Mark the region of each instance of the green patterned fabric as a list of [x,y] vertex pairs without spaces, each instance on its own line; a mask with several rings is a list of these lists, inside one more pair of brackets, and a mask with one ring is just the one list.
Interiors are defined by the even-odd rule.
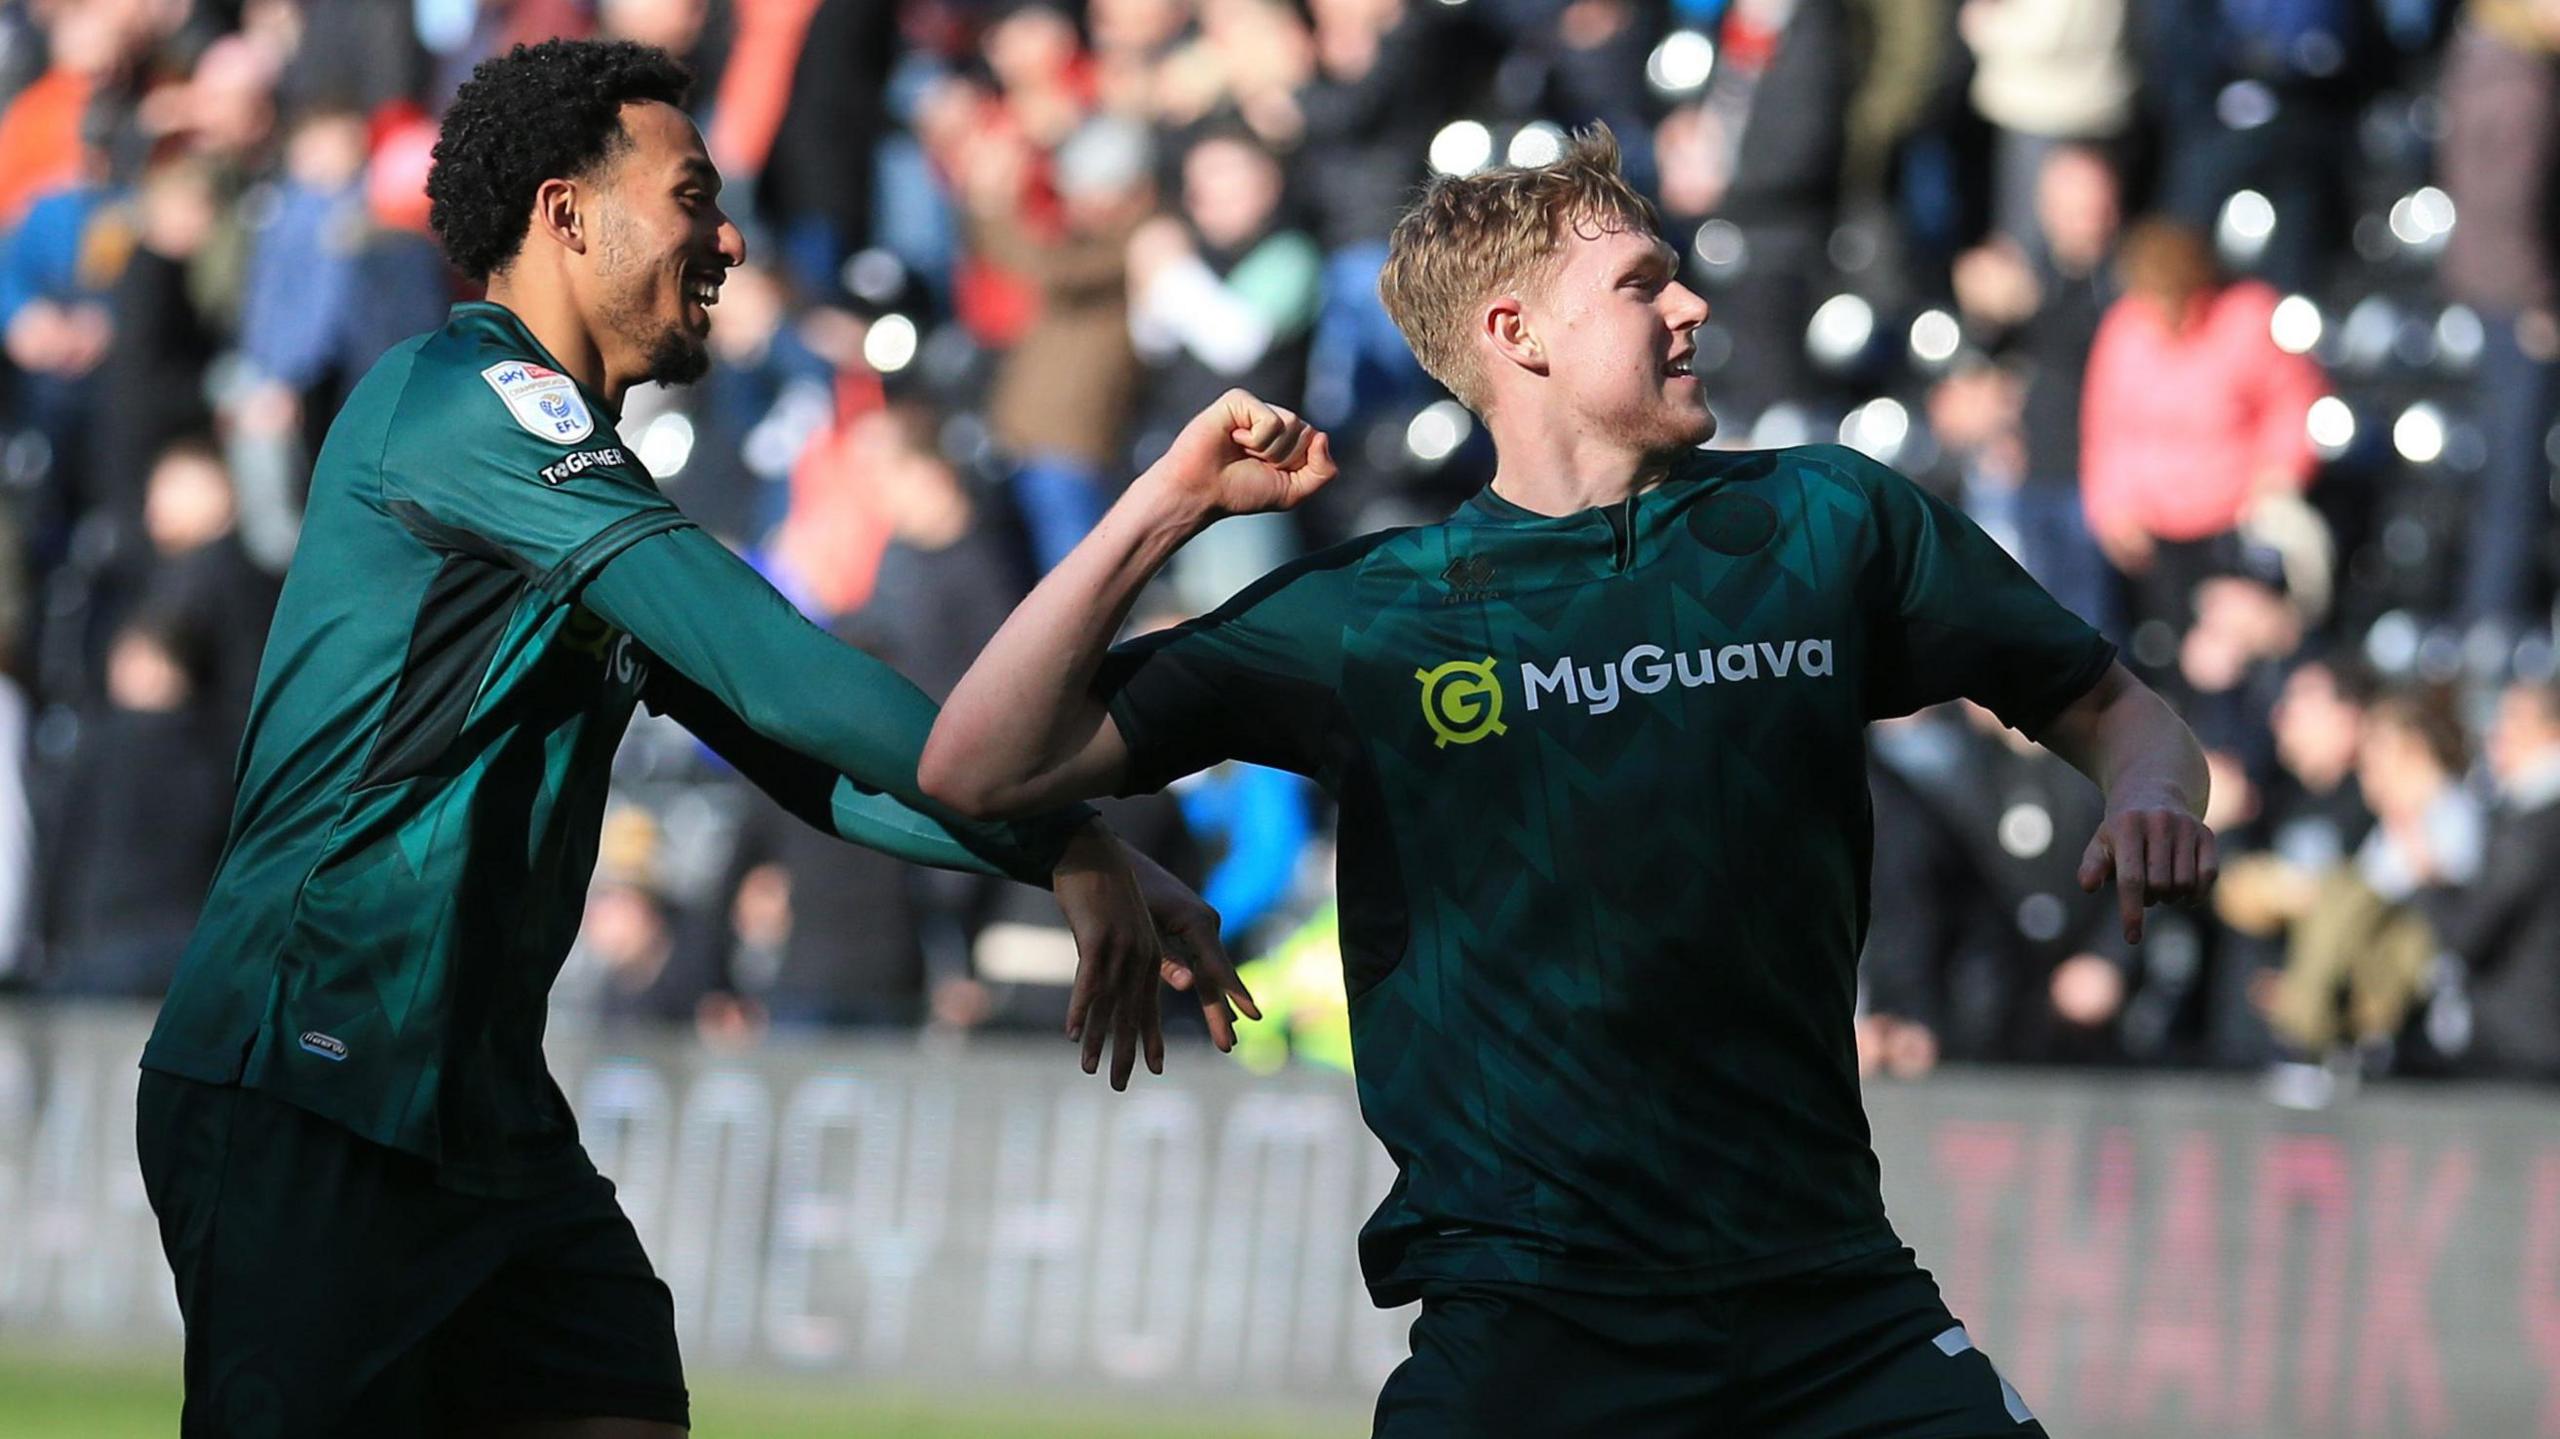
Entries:
[[2114,654],[1961,515],[1854,450],[1827,447],[1694,455],[1664,483],[1618,506],[1548,519],[1483,493],[1444,523],[1374,535],[1279,570],[1210,616],[1116,650],[1101,680],[1133,756],[1132,789],[1147,789],[1229,757],[1312,775],[1340,803],[1342,938],[1360,1102],[1401,1175],[1362,1235],[1363,1268],[1380,1303],[1406,1302],[1426,1279],[1510,1280],[1600,1291],[1712,1290],[1893,1247],[1857,1087],[1851,1025],[1871,841],[1862,734],[1867,721],[1969,696],[2023,729],[2042,725],[2098,681]]

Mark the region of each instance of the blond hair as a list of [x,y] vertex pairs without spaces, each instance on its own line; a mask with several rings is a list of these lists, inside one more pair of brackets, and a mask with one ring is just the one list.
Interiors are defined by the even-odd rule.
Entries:
[[1436,178],[1394,227],[1379,287],[1384,304],[1425,371],[1480,414],[1490,399],[1472,341],[1475,306],[1496,295],[1545,283],[1572,232],[1588,225],[1603,233],[1630,230],[1651,234],[1656,224],[1653,206],[1620,175],[1620,146],[1605,123],[1574,131],[1556,161],[1537,167],[1503,166],[1460,177]]

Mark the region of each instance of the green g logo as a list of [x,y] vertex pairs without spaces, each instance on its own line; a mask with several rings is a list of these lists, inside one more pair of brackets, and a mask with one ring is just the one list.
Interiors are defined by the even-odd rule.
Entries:
[[1427,670],[1417,669],[1414,676],[1421,686],[1421,705],[1424,718],[1436,736],[1435,749],[1453,744],[1469,744],[1507,731],[1500,719],[1503,693],[1490,656],[1479,662],[1451,661]]

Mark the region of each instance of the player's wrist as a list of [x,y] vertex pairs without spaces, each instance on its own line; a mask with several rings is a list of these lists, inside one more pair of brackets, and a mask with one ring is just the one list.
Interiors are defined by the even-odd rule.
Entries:
[[1125,501],[1130,506],[1144,533],[1169,537],[1178,546],[1221,517],[1211,496],[1198,485],[1185,483],[1181,477],[1167,473],[1160,464],[1144,471],[1130,486]]
[[2189,793],[2185,787],[2173,781],[2157,779],[2121,781],[2108,792],[2106,808],[2109,815],[2146,811],[2167,811],[2195,816],[2202,813],[2203,806],[2200,798]]

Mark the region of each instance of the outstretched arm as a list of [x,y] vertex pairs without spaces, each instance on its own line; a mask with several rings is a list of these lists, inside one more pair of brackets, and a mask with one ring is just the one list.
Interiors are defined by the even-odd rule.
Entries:
[[[1326,439],[1289,413],[1232,390],[1188,424],[1173,445],[1011,616],[955,687],[918,762],[918,783],[932,801],[979,818],[1119,791],[1131,768],[1131,750],[1094,689],[1108,647],[1140,590],[1185,540],[1221,515],[1288,508],[1322,485],[1334,472]],[[1134,1013],[1152,1017],[1156,975],[1152,965],[1080,963],[1069,1019],[1070,1032],[1083,1034],[1089,1070],[1104,1027],[1124,1031]],[[1214,930],[1204,936],[1167,934],[1175,968],[1187,967],[1213,1031],[1228,1033],[1227,999],[1257,1019],[1250,996],[1217,949]]]
[[[740,560],[699,530],[682,529],[644,539],[610,561],[583,590],[580,600],[610,624],[633,636],[671,674],[652,678],[652,698],[680,699],[688,685],[728,719],[694,703],[691,713],[738,744],[748,735],[927,815],[980,860],[986,869],[1045,886],[1072,832],[1092,819],[1083,807],[1010,826],[978,822],[935,810],[916,784],[915,762],[936,713],[930,699],[895,670],[813,626]],[[796,811],[808,817],[811,800],[801,798]]]
[[2111,874],[2117,882],[2123,931],[2128,942],[2140,942],[2144,909],[2151,903],[2199,898],[2209,891],[2219,870],[2215,838],[2201,820],[2210,789],[2205,758],[2192,732],[2157,694],[2117,663],[2087,692],[2033,737],[2095,781],[2106,797],[2106,816],[2084,855],[2078,876],[2083,888],[2094,893]]
[[[1160,1074],[1163,1049],[1152,987],[1156,974],[1216,996],[1233,978],[1217,939],[1217,916],[1190,891],[1123,846],[1080,805],[1011,825],[966,819],[934,807],[916,784],[916,760],[936,713],[930,700],[893,669],[815,628],[741,562],[699,531],[681,528],[642,540],[608,562],[580,594],[584,604],[641,643],[672,674],[653,677],[652,694],[797,815],[850,840],[927,863],[999,873],[1052,889],[1067,919],[1085,967],[1100,973],[1143,972],[1149,981],[1142,1002],[1114,1012],[1113,1086],[1123,1088],[1139,1054]],[[1097,1069],[1105,1030],[1079,1031],[1087,1073]],[[1232,1042],[1221,1001],[1210,1025],[1222,1047]],[[1169,944],[1186,957],[1178,966],[1163,959]]]
[[663,667],[648,680],[649,704],[675,719],[787,812],[816,830],[912,863],[1002,877],[1006,871],[953,832],[943,820],[760,735],[720,701],[682,675]]
[[1231,390],[1189,423],[1163,458],[1135,480],[1095,529],[1047,576],[1001,628],[952,692],[918,763],[917,781],[930,799],[961,814],[980,818],[1031,812],[1066,801],[1116,792],[1129,769],[1129,752],[1093,685],[1106,653],[1140,591],[1184,542],[1221,516],[1291,508],[1335,474],[1327,439],[1291,413]]

